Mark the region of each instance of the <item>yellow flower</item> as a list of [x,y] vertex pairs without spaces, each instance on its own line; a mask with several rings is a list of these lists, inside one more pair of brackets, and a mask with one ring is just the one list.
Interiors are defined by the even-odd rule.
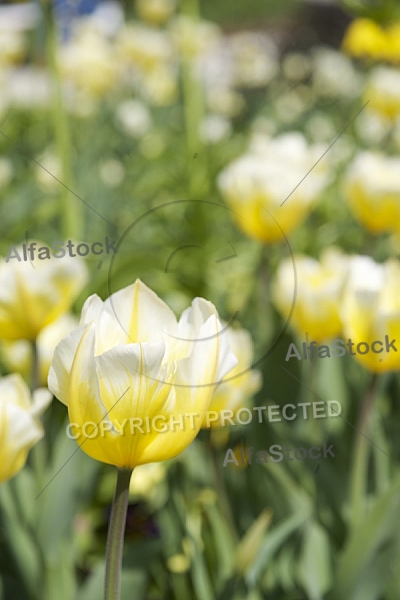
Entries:
[[124,26],[118,34],[117,43],[118,52],[122,60],[125,60],[141,72],[148,73],[163,66],[174,58],[174,51],[170,40],[166,33],[145,25],[138,23],[133,23]]
[[0,337],[4,340],[16,340],[23,339],[34,341],[40,330],[51,323],[68,310],[88,279],[88,270],[82,259],[75,257],[52,258],[44,260],[38,259],[38,250],[45,246],[38,242],[29,241],[28,246],[35,245],[34,261],[29,260],[30,255],[28,250],[24,261],[24,246],[12,247],[8,253],[9,261],[3,258],[0,262]]
[[94,29],[89,29],[81,31],[79,36],[77,35],[61,49],[60,56],[60,62],[63,76],[73,82],[77,88],[82,90],[93,96],[99,96],[111,90],[114,86],[117,80],[119,65],[114,56],[114,50],[106,38]]
[[166,469],[163,463],[151,463],[142,465],[134,470],[130,483],[130,493],[131,497],[138,496],[151,500],[160,492],[160,485],[165,482],[166,474]]
[[387,42],[385,32],[372,19],[357,19],[351,23],[345,34],[342,44],[343,50],[347,53],[357,58],[364,57],[371,57],[376,59],[380,59],[384,57],[386,52]]
[[[355,353],[354,358],[364,366],[373,372],[378,373],[400,369],[400,263],[396,260],[389,260],[383,264],[377,264],[372,258],[365,256],[355,256],[351,261],[348,281],[341,306],[341,314],[344,336],[352,340],[355,346],[363,342],[369,345],[369,351],[364,354]],[[379,349],[371,347],[374,341],[380,341]],[[394,346],[389,347],[394,339]]]
[[0,66],[2,67],[21,62],[25,56],[26,50],[26,40],[24,35],[19,31],[7,30],[6,26],[0,29]]
[[[41,385],[47,386],[47,380],[50,367],[56,345],[73,330],[78,327],[78,320],[73,316],[69,314],[63,314],[53,322],[41,330],[38,335],[36,340],[38,353],[39,373],[39,381]],[[17,340],[19,341],[5,342],[2,343],[2,357],[5,365],[9,371],[20,373],[27,380],[30,376],[32,365],[32,347],[30,343],[25,340]]]
[[[295,265],[297,287],[294,308],[291,318],[291,324],[303,340],[306,332],[310,340],[321,342],[338,335],[341,330],[341,324],[339,312],[339,303],[348,267],[348,258],[335,248],[330,248],[323,252],[319,261],[306,256],[295,256]],[[273,288],[273,297],[275,305],[284,318],[288,318],[291,310],[295,289],[295,276],[292,259],[285,259],[278,269]]]
[[361,152],[350,166],[344,181],[344,191],[350,206],[357,219],[373,233],[400,230],[400,183],[399,179],[400,165],[400,158],[386,156],[381,153]]
[[15,374],[0,378],[0,483],[12,477],[24,467],[29,450],[43,437],[43,430],[38,417],[45,409],[51,400],[51,395],[47,389],[42,388],[34,391],[32,401],[30,391],[20,375]]
[[394,62],[400,62],[400,22],[397,22],[388,27],[386,33],[387,41],[386,56],[387,60]]
[[[234,216],[239,227],[249,236],[268,243],[284,240],[281,228],[286,236],[304,219],[323,192],[329,181],[329,176],[324,162],[315,165],[327,148],[317,145],[309,147],[303,135],[299,133],[289,133],[271,140],[260,136],[255,147],[247,154],[236,160],[225,168],[220,175],[218,181],[219,187],[227,202],[236,214]],[[303,179],[314,165],[315,168]]]
[[[234,419],[237,412],[240,408],[244,407],[251,396],[258,392],[261,387],[261,372],[251,369],[253,357],[253,343],[250,335],[245,329],[233,329],[229,326],[227,330],[229,345],[238,360],[238,364],[229,373],[226,378],[229,381],[223,381],[215,388],[208,411],[215,411],[219,416],[222,410],[229,410],[233,412],[232,420]],[[220,416],[217,420],[210,420],[210,425],[214,428],[222,425]],[[208,427],[204,421],[202,427]]]
[[398,69],[386,67],[376,67],[371,73],[370,78],[365,90],[364,95],[365,102],[369,101],[368,106],[368,110],[374,110],[394,120],[400,113],[400,73]]
[[168,19],[169,19],[176,9],[176,0],[136,0],[136,9],[140,18],[152,24],[159,25],[163,23]]
[[57,346],[49,376],[49,388],[68,408],[72,432],[86,453],[97,460],[123,468],[131,468],[146,463],[162,461],[176,456],[187,447],[198,433],[209,405],[214,387],[237,363],[224,333],[215,307],[204,299],[196,298],[177,323],[175,315],[161,299],[138,279],[134,284],[117,292],[104,302],[96,295],[89,297],[83,308],[79,327]]
[[196,19],[185,15],[179,15],[172,20],[169,29],[173,41],[177,49],[182,56],[193,59],[197,57],[205,51],[208,51],[220,41],[221,37],[221,32],[219,27],[214,23],[209,21]]

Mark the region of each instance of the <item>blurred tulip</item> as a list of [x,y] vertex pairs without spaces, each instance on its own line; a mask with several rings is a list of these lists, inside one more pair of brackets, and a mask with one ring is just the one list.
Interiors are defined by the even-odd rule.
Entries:
[[[88,278],[88,270],[83,260],[78,257],[51,258],[47,260],[34,259],[32,263],[28,260],[24,260],[23,248],[19,246],[15,248],[20,258],[20,263],[12,249],[8,264],[4,258],[0,262],[0,337],[4,340],[16,340],[23,339],[34,341],[41,329],[50,324],[69,309],[72,303],[84,286]],[[36,250],[42,246],[41,242],[36,242]]]
[[0,67],[4,67],[12,64],[21,62],[25,56],[26,50],[26,40],[24,36],[21,32],[9,30],[9,32],[5,26],[0,29]]
[[94,29],[88,29],[79,32],[69,43],[61,48],[60,53],[60,62],[63,75],[66,79],[72,81],[75,86],[93,96],[100,96],[111,90],[114,86],[117,80],[119,65],[114,56],[114,49],[105,37]]
[[[78,443],[85,441],[83,448],[87,454],[100,461],[125,469],[146,463],[162,461],[176,456],[188,446],[197,434],[209,406],[214,386],[238,363],[231,351],[214,306],[204,299],[196,298],[177,323],[175,315],[161,299],[138,279],[134,284],[119,291],[103,303],[96,294],[87,299],[82,311],[81,327],[73,332],[57,346],[49,376],[49,388],[68,408],[71,424]],[[193,413],[197,415],[192,421],[185,417]],[[132,428],[132,418],[137,424]]]
[[152,24],[159,25],[163,23],[171,17],[176,8],[176,0],[136,0],[136,9],[140,18]]
[[[317,163],[326,148],[319,145],[309,146],[301,133],[289,133],[273,139],[259,137],[256,146],[247,154],[236,160],[225,168],[219,176],[218,184],[223,196],[235,213],[234,217],[239,227],[249,236],[268,243],[283,241],[281,230],[287,235],[305,218],[328,184],[329,176],[324,162]],[[269,213],[277,220],[278,226]],[[303,177],[313,168],[305,179]]]
[[378,24],[371,20],[362,18],[363,19],[357,19],[351,23],[347,30],[342,43],[343,50],[350,55],[358,58],[369,57],[379,60],[384,57],[387,43],[385,33]]
[[174,52],[172,44],[167,34],[154,28],[138,23],[132,23],[123,27],[117,37],[117,46],[119,55],[122,60],[128,62],[141,72],[148,73],[171,61],[174,57]]
[[383,28],[371,19],[357,19],[350,24],[345,34],[342,45],[343,50],[350,55],[359,58],[367,58],[377,61],[382,60],[386,60],[390,62],[400,62],[400,23],[396,22],[385,28]]
[[[78,327],[78,320],[73,316],[69,314],[64,314],[40,331],[36,339],[38,355],[39,373],[39,381],[40,385],[47,386],[47,380],[49,371],[55,348],[60,341],[67,336],[70,332]],[[3,342],[1,355],[4,363],[9,371],[16,372],[22,375],[25,379],[29,379],[32,368],[33,352],[31,344],[25,340],[19,340],[11,342]]]
[[386,231],[400,231],[400,183],[399,179],[400,157],[390,157],[378,152],[361,152],[350,166],[344,181],[344,191],[350,206],[357,219],[374,234]]
[[[229,410],[233,411],[233,419],[240,408],[244,407],[250,398],[260,390],[262,382],[261,371],[251,369],[253,357],[253,343],[249,332],[243,329],[233,329],[229,326],[227,330],[229,345],[238,361],[237,365],[231,370],[227,376],[228,381],[223,381],[216,387],[208,410],[217,412],[219,415],[222,410]],[[210,421],[210,426],[213,428],[221,426],[221,419],[219,418],[215,421]],[[203,428],[207,427],[206,422],[203,422]]]
[[[389,260],[383,264],[376,263],[372,258],[365,256],[356,256],[351,259],[348,281],[341,305],[341,316],[345,338],[351,338],[355,346],[362,342],[369,344],[369,351],[364,354],[356,352],[354,358],[364,366],[373,372],[378,373],[400,369],[400,263],[396,260]],[[392,346],[388,352],[385,339],[387,335],[389,344],[394,338],[396,351]],[[380,351],[373,350],[371,344],[377,340],[381,341]]]
[[132,497],[139,496],[152,501],[160,493],[160,485],[165,481],[166,475],[166,469],[163,463],[151,463],[142,465],[134,470],[130,482],[130,494]]
[[38,418],[51,401],[51,393],[46,389],[42,388],[35,391],[32,398],[27,386],[19,374],[13,374],[0,379],[0,483],[17,474],[25,465],[29,451],[43,436],[43,430]]
[[[302,339],[307,332],[310,339],[320,342],[337,336],[341,330],[341,323],[339,313],[339,302],[348,269],[348,258],[335,248],[329,248],[322,253],[320,261],[306,256],[295,256],[295,264],[297,284],[295,304],[291,319],[291,324]],[[295,289],[295,277],[292,259],[285,259],[278,269],[273,288],[273,297],[275,305],[284,318],[288,318],[292,306]]]
[[395,119],[400,113],[400,73],[398,69],[386,67],[376,67],[371,73],[370,78],[365,90],[364,95],[365,102],[368,101],[368,110],[374,110],[389,118]]
[[208,51],[220,41],[221,36],[221,32],[218,26],[214,23],[209,21],[196,19],[185,15],[179,15],[172,20],[169,26],[169,31],[172,39],[179,53],[186,58],[196,59],[202,52]]

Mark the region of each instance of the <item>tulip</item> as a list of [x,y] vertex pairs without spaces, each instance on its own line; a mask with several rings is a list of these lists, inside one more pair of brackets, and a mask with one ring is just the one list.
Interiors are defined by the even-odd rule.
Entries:
[[29,451],[43,436],[43,430],[38,418],[45,409],[51,400],[51,395],[47,389],[41,388],[34,391],[32,399],[29,389],[19,374],[11,374],[0,379],[0,483],[15,476],[25,465]]
[[[281,229],[288,236],[306,216],[325,189],[329,181],[327,170],[322,161],[316,165],[325,150],[319,145],[309,147],[301,133],[289,133],[270,140],[260,141],[258,146],[226,167],[219,176],[218,185],[228,204],[235,213],[234,217],[239,227],[250,237],[269,243],[283,240]],[[304,178],[309,171],[308,177]]]
[[[11,252],[12,257],[7,263],[4,259],[0,261],[0,338],[7,341],[23,339],[34,341],[41,329],[47,326],[68,310],[88,279],[88,270],[83,261],[77,257],[51,258],[45,261],[35,258],[32,262],[23,260],[23,249],[17,246],[16,250],[20,258],[20,262],[16,259],[15,252]],[[41,243],[36,241],[36,248],[40,249]]]
[[130,483],[130,493],[133,498],[139,496],[153,503],[162,496],[161,490],[165,480],[167,472],[163,463],[149,463],[134,470]]
[[364,97],[365,101],[368,101],[368,110],[373,110],[383,115],[395,120],[400,113],[400,73],[398,69],[380,66],[375,68],[371,73],[370,78],[365,90]]
[[[383,264],[376,263],[372,258],[365,256],[351,257],[348,281],[346,286],[340,311],[345,339],[351,338],[355,346],[363,342],[369,345],[369,351],[364,354],[356,352],[354,358],[365,367],[375,373],[379,373],[400,369],[400,306],[399,302],[400,294],[400,265],[399,261],[392,259]],[[382,343],[380,348],[381,352],[375,347],[378,352],[372,351],[372,343],[379,339]],[[385,336],[390,344],[395,339],[394,345],[388,351]]]
[[[227,330],[229,344],[238,361],[237,365],[229,372],[226,382],[223,380],[216,388],[213,394],[209,408],[209,412],[215,411],[219,416],[217,420],[210,420],[210,426],[214,428],[222,425],[220,416],[222,411],[232,411],[233,415],[231,418],[234,419],[237,411],[245,405],[252,395],[258,392],[261,387],[262,381],[260,371],[251,369],[253,357],[253,343],[250,335],[245,329],[232,329],[230,326]],[[202,426],[207,427],[205,420]]]
[[347,53],[358,58],[371,57],[379,60],[385,55],[387,42],[385,33],[378,24],[369,19],[355,19],[348,28],[342,43],[343,50]]
[[399,230],[400,210],[400,186],[398,174],[400,169],[400,158],[386,156],[382,153],[362,152],[356,158],[349,168],[345,178],[344,191],[350,206],[356,217],[364,226],[374,233],[378,233],[388,231]]
[[150,23],[150,24],[159,25],[169,19],[176,9],[176,0],[136,0],[136,9],[140,18]]
[[[198,433],[209,405],[214,386],[238,363],[229,346],[227,335],[220,332],[222,328],[215,306],[203,299],[196,298],[177,323],[175,315],[161,299],[138,279],[134,284],[114,294],[104,302],[95,294],[84,303],[79,327],[57,346],[49,375],[49,388],[68,408],[71,425],[75,427],[76,438],[86,453],[98,460],[125,469],[152,462],[159,462],[176,456],[186,448]],[[192,421],[185,417],[190,414],[195,414]],[[90,432],[87,423],[92,424]]]
[[284,318],[288,318],[292,307],[295,290],[295,273],[297,282],[294,308],[291,317],[291,324],[299,336],[304,337],[306,333],[311,340],[318,342],[337,336],[341,330],[341,323],[339,311],[340,298],[343,288],[348,268],[347,264],[348,260],[340,251],[334,248],[329,248],[322,253],[320,261],[306,256],[294,256],[295,268],[291,259],[287,259],[282,262],[278,269],[273,287],[273,299],[277,308]]
[[[177,323],[175,315],[163,301],[140,281],[140,280],[114,294],[104,302],[95,294],[84,303],[79,327],[57,346],[49,375],[49,388],[68,408],[71,424],[78,428],[77,441],[87,454],[98,460],[118,467],[117,483],[111,514],[107,544],[105,591],[105,600],[120,599],[123,541],[131,475],[134,467],[175,457],[189,445],[199,431],[209,405],[214,387],[237,363],[221,324],[215,307],[204,299],[196,298]],[[146,422],[145,429],[123,429],[128,419],[140,427]],[[159,426],[160,419],[164,421],[162,430]],[[189,414],[191,420],[183,422]],[[85,429],[89,423],[91,430]]]
[[112,90],[116,83],[119,69],[119,65],[115,59],[113,48],[106,38],[99,33],[96,29],[87,27],[81,30],[65,45],[61,48],[60,55],[60,64],[63,76],[69,80],[80,90],[84,91],[91,97],[101,96]]
[[[77,328],[79,323],[75,317],[69,314],[64,314],[40,331],[36,340],[38,356],[39,373],[38,373],[40,385],[47,386],[47,380],[50,367],[56,345],[73,330]],[[24,340],[9,342],[3,342],[1,354],[5,365],[9,371],[20,373],[25,379],[29,378],[32,372],[33,351],[32,346],[28,341]]]

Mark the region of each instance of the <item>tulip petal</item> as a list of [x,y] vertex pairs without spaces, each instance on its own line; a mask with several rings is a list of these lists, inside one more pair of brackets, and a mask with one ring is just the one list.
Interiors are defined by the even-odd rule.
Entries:
[[68,406],[68,392],[70,380],[70,374],[76,351],[83,335],[88,326],[87,325],[78,328],[72,332],[57,345],[54,354],[48,377],[48,386],[51,392],[62,402]]
[[155,342],[159,340],[168,325],[176,323],[176,318],[172,310],[150,289],[140,280],[136,280],[135,283],[117,292],[104,302],[105,309],[113,316],[117,316],[119,322],[129,336],[131,342]]

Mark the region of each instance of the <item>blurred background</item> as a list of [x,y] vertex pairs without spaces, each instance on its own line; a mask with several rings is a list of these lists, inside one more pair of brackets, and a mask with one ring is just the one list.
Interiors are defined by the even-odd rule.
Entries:
[[[122,596],[124,600],[392,600],[400,598],[400,457],[399,358],[357,355],[311,360],[285,360],[290,344],[315,340],[320,344],[339,338],[365,341],[400,336],[400,239],[400,7],[397,0],[302,1],[298,0],[140,0],[125,2],[86,0],[0,3],[0,255],[6,258],[9,248],[37,239],[49,246],[58,239],[91,244],[107,237],[118,243],[118,253],[84,257],[88,275],[73,304],[51,331],[43,327],[37,338],[41,385],[45,385],[54,346],[75,327],[84,301],[93,292],[104,298],[140,277],[179,314],[198,295],[213,301],[223,319],[250,332],[240,366],[260,372],[259,385],[249,386],[237,377],[226,394],[236,408],[337,400],[343,409],[338,418],[269,422],[265,410],[263,422],[203,429],[190,447],[174,460],[138,467],[134,473],[127,525]],[[105,541],[115,480],[114,469],[91,460],[80,449],[64,467],[77,445],[66,436],[66,409],[56,398],[43,416],[45,436],[31,451],[25,468],[0,485],[0,599],[5,600],[96,600],[102,595]],[[222,467],[228,448],[265,450],[273,444],[307,447],[325,442],[334,446],[335,458]],[[11,340],[1,332],[1,375],[19,372],[33,388],[30,337]],[[17,260],[1,265],[5,286]],[[36,501],[37,495],[62,467],[59,473]]]

